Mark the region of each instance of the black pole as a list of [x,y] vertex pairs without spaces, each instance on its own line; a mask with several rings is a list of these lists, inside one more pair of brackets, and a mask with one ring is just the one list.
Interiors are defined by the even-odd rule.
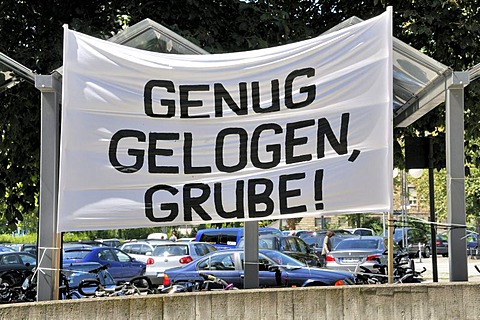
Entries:
[[438,282],[437,254],[436,241],[436,228],[435,223],[436,221],[434,203],[434,188],[433,153],[433,140],[430,136],[429,143],[429,190],[430,212],[430,223],[431,221],[430,227],[431,231],[432,265],[432,270],[433,282]]

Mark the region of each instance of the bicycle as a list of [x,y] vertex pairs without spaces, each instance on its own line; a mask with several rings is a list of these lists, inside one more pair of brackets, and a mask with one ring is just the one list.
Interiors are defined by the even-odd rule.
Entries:
[[109,265],[107,264],[91,270],[87,272],[95,274],[95,279],[84,279],[80,281],[77,290],[82,296],[89,297],[119,296],[134,295],[140,295],[157,293],[158,291],[153,285],[150,279],[145,276],[140,276],[132,278],[131,280],[119,285],[108,285],[103,282],[101,276],[101,271],[106,270]]
[[[395,256],[394,259],[393,279],[394,283],[418,283],[423,281],[421,274],[425,272],[426,268],[424,267],[422,271],[416,271],[414,260],[408,259],[408,253],[404,252]],[[376,264],[373,266],[374,270],[371,270],[363,266],[359,266],[360,272],[356,269],[357,283],[360,284],[383,284],[388,282],[388,272],[387,265],[380,264]]]
[[211,291],[230,290],[237,290],[239,289],[232,284],[234,283],[228,283],[224,280],[213,275],[205,273],[198,273],[204,280],[196,280],[180,281],[171,285],[160,290],[160,293],[165,293],[172,294],[170,293],[191,292]]
[[36,288],[25,288],[25,281],[33,276],[33,272],[29,270],[17,271],[19,270],[11,270],[1,273],[0,278],[0,301],[4,303],[25,302],[34,301],[36,297]]

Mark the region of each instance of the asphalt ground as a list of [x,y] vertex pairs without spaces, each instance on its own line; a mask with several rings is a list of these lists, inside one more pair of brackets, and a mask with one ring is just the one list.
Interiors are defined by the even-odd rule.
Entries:
[[[426,270],[422,275],[425,282],[433,282],[433,269],[432,258],[422,258],[421,260],[418,258],[414,258],[415,264],[415,271],[421,271],[425,266]],[[448,257],[443,257],[439,255],[437,258],[437,266],[438,282],[450,282],[450,263]],[[477,264],[480,269],[480,257],[474,258],[476,257],[467,256],[468,270],[468,282],[480,282],[480,273],[474,268]]]

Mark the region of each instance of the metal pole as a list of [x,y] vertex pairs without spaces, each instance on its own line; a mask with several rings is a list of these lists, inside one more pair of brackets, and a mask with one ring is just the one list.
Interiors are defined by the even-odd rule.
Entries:
[[38,250],[37,261],[37,301],[58,300],[59,275],[61,251],[61,234],[57,233],[57,214],[58,180],[60,133],[60,120],[61,84],[60,75],[56,73],[53,75],[39,75],[35,77],[35,87],[41,91],[41,143],[40,166],[40,197],[39,220],[38,238],[37,242]]
[[431,242],[432,254],[432,270],[433,282],[438,282],[437,254],[436,239],[436,234],[435,221],[436,223],[434,200],[434,173],[433,168],[434,170],[433,161],[433,140],[430,136],[429,143],[429,152],[428,156],[429,160],[429,185],[430,219]]
[[[447,189],[447,220],[449,224],[465,226],[466,222],[464,172],[464,88],[469,82],[469,76],[468,72],[454,72],[447,86],[448,88],[446,96],[446,137]],[[451,228],[450,235],[448,241],[450,275],[450,281],[468,281],[467,255],[466,249],[465,228]]]
[[246,289],[259,288],[259,280],[258,245],[258,240],[259,236],[258,229],[258,221],[248,221],[244,223],[244,238],[245,242],[244,253],[244,264],[245,262],[244,271],[244,288]]
[[393,213],[389,211],[388,216],[388,283],[391,284],[393,283],[393,273],[394,269],[393,262],[393,238],[394,220]]

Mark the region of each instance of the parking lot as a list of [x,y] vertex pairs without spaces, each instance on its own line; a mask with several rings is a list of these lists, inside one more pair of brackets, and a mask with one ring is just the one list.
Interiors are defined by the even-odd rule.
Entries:
[[[438,256],[437,259],[438,281],[441,282],[449,282],[449,262],[448,257],[444,257]],[[415,258],[415,268],[418,272],[424,267],[428,270],[422,275],[426,282],[433,282],[432,265],[432,259],[430,258],[426,259],[422,257],[421,263],[419,258]],[[468,281],[480,281],[480,273],[475,269],[475,265],[480,265],[480,259],[473,259],[471,256],[467,257],[468,265]]]

